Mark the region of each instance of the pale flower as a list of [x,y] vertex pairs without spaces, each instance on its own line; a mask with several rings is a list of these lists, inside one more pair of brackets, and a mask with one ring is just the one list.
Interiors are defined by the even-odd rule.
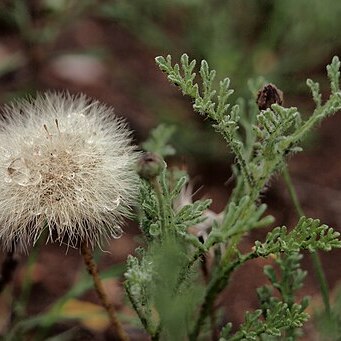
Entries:
[[128,214],[136,196],[138,180],[134,168],[138,155],[131,143],[130,132],[123,121],[114,116],[113,109],[90,99],[83,95],[73,96],[67,93],[45,93],[30,101],[26,100],[12,104],[4,108],[3,117],[0,121],[0,242],[5,249],[26,249],[28,245],[35,243],[43,231],[47,229],[47,240],[65,243],[70,246],[77,246],[79,242],[86,242],[91,245],[100,244],[103,239],[119,237],[122,232],[120,225],[123,217]]

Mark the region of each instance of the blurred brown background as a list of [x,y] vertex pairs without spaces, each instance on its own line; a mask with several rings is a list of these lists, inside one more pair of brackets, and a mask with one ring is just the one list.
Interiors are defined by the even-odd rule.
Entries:
[[[206,59],[211,67],[217,70],[218,78],[229,76],[236,91],[235,99],[239,96],[248,96],[247,79],[263,76],[283,90],[286,105],[298,106],[303,115],[310,113],[314,106],[304,80],[309,77],[320,82],[324,97],[328,96],[328,82],[324,68],[334,55],[341,54],[341,2],[330,0],[273,1],[267,0],[173,0],[115,0],[102,1],[50,0],[0,0],[0,102],[4,103],[23,96],[46,90],[67,90],[73,93],[81,92],[114,106],[117,114],[125,117],[135,132],[136,143],[143,141],[153,127],[162,122],[176,124],[177,130],[171,142],[178,152],[173,162],[186,167],[200,189],[198,196],[213,197],[213,211],[223,209],[231,188],[225,184],[231,174],[230,165],[233,160],[223,142],[202,118],[192,112],[190,100],[182,97],[175,87],[170,85],[155,65],[154,58],[158,55],[171,54],[175,62],[184,51],[197,60]],[[291,158],[289,165],[303,207],[307,215],[316,218],[341,231],[341,140],[339,130],[341,126],[341,115],[337,114],[325,122],[304,144],[304,152]],[[65,256],[65,249],[54,245],[42,246],[32,271],[33,285],[28,301],[28,315],[41,313],[70,288],[83,271],[78,251],[70,250]],[[241,321],[245,309],[253,309],[257,304],[255,288],[265,281],[262,275],[263,261],[255,261],[240,269],[230,287],[227,318],[237,323]],[[297,219],[280,174],[271,181],[271,187],[263,196],[278,225],[285,224],[292,227]],[[101,268],[123,262],[136,246],[137,227],[130,222],[122,239],[113,241],[109,248],[110,253],[100,257]],[[101,322],[94,323],[95,327],[83,323],[82,327],[65,322],[56,322],[55,332],[79,327],[79,339],[102,339],[104,334]],[[339,262],[340,252],[334,251],[322,256],[329,283],[333,289],[340,279]],[[129,316],[134,313],[124,305],[122,288],[118,281],[111,280],[108,287],[116,304]],[[27,257],[22,256],[15,280],[15,293],[20,294],[27,269]],[[303,293],[315,296],[315,302],[320,302],[316,280],[311,270]],[[0,315],[5,323],[11,299],[9,294],[0,301]],[[256,239],[263,238],[265,232],[258,231],[244,241],[246,249]],[[81,297],[88,301],[97,302],[93,293],[88,292]],[[304,268],[311,269],[309,257],[305,257]],[[71,305],[67,313],[77,308]],[[81,310],[93,308],[81,305]]]

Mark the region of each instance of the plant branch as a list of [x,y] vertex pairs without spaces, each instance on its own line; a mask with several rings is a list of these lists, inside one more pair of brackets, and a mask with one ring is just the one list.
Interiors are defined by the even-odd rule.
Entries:
[[160,340],[159,339],[160,329],[160,324],[157,328],[153,328],[150,324],[148,320],[141,309],[140,309],[138,304],[136,304],[135,300],[128,285],[124,285],[129,299],[141,322],[146,331],[150,334],[151,340],[156,341]]
[[199,335],[202,326],[206,318],[209,314],[213,306],[216,296],[222,291],[229,279],[231,273],[247,261],[257,257],[257,253],[253,251],[243,256],[237,258],[237,259],[230,263],[230,265],[224,268],[217,269],[218,276],[214,276],[208,286],[204,300],[204,302],[201,307],[198,318],[196,321],[194,328],[189,338],[191,341],[195,341]]

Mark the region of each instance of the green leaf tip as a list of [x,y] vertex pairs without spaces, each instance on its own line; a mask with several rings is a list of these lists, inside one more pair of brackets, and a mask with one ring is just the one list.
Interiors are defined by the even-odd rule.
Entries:
[[338,56],[334,56],[331,63],[327,67],[327,73],[331,83],[331,88],[332,94],[336,94],[340,89],[339,90],[340,66],[340,61]]
[[340,233],[335,231],[324,224],[321,225],[319,220],[305,217],[301,217],[295,228],[289,232],[286,227],[277,227],[267,234],[265,243],[260,243],[258,240],[255,244],[255,250],[258,255],[265,257],[272,253],[277,254],[275,253],[287,252],[285,253],[298,252],[304,249],[314,252],[320,250],[328,251],[334,248],[341,248],[341,240],[339,240]]

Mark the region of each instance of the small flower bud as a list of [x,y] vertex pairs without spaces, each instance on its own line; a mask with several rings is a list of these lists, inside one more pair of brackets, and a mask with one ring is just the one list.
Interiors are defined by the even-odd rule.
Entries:
[[283,104],[283,92],[277,88],[274,84],[269,83],[264,86],[258,93],[256,102],[258,106],[259,110],[265,110],[272,107],[270,106],[275,103],[281,105]]
[[149,233],[154,237],[159,235],[161,231],[160,226],[158,224],[154,223],[152,223],[149,228]]
[[139,176],[144,179],[149,180],[156,177],[156,176],[160,174],[161,171],[163,166],[163,162],[162,158],[158,155],[154,153],[150,152],[145,152],[142,156],[138,162],[137,169]]

